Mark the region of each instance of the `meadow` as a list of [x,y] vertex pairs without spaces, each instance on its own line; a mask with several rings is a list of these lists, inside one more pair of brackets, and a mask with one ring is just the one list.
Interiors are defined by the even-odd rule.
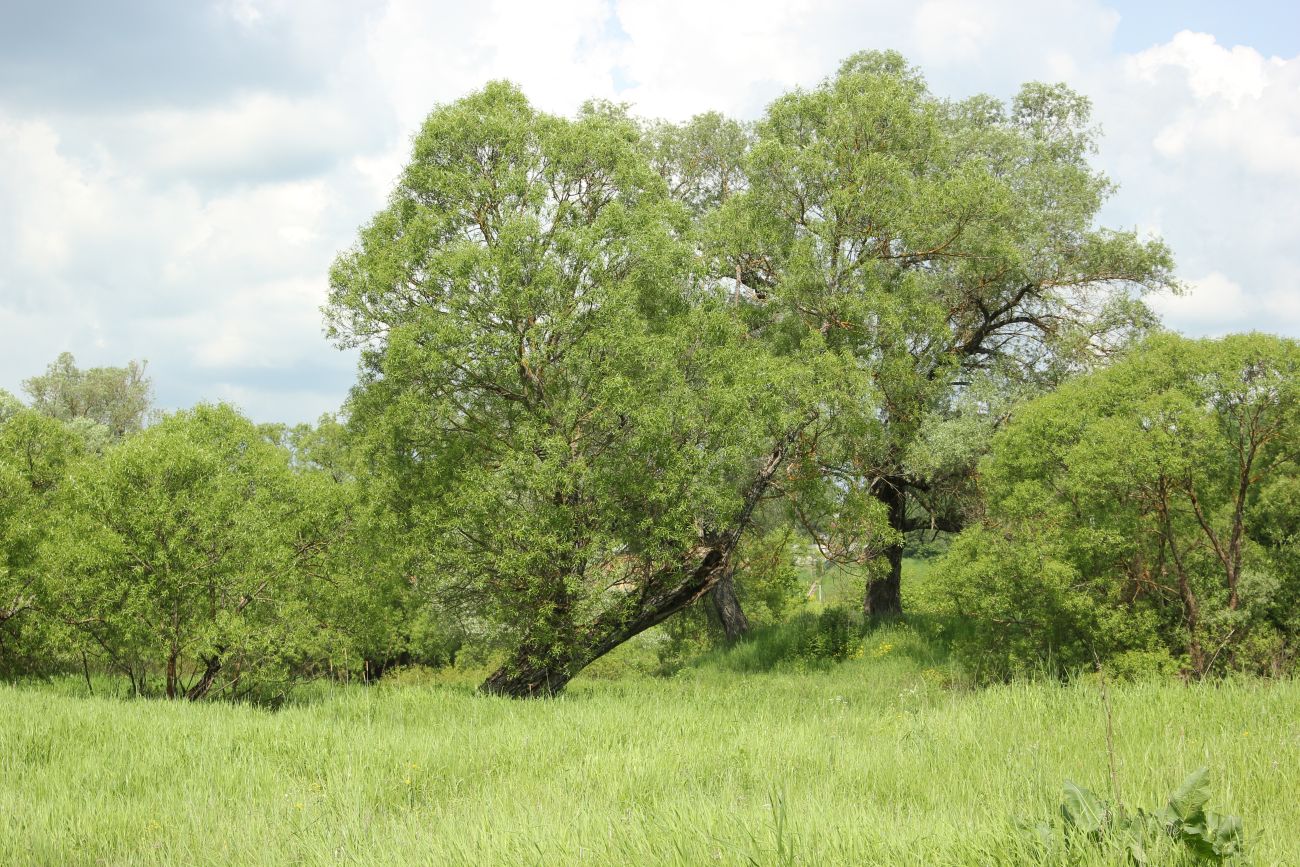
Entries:
[[[769,630],[731,653],[714,653],[670,677],[583,676],[558,700],[519,701],[481,696],[453,677],[408,675],[376,686],[308,686],[277,711],[223,703],[195,704],[88,695],[75,679],[0,688],[0,864],[761,864],[1129,864],[1126,854],[1094,845],[1047,853],[1027,826],[1055,820],[1067,778],[1107,796],[1111,791],[1102,682],[1088,678],[971,689],[916,628],[900,625],[868,632],[854,658],[835,665],[790,664],[748,673],[781,630]],[[1169,680],[1110,684],[1117,794],[1129,806],[1159,806],[1189,771],[1206,764],[1212,769],[1212,808],[1244,817],[1250,864],[1299,864],[1300,686],[1291,681],[1232,680],[1186,686]],[[1183,854],[1171,847],[1151,853],[1154,863],[1179,864]]]

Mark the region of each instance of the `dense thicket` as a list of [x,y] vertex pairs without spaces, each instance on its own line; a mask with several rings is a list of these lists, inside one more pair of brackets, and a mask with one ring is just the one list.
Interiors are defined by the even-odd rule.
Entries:
[[43,546],[52,529],[51,517],[71,464],[85,454],[85,442],[65,424],[33,411],[16,407],[4,418],[0,418],[0,676],[56,669],[74,655],[56,619],[42,615],[57,593],[53,572],[43,557]]
[[346,624],[336,621],[351,575],[331,558],[331,543],[345,533],[349,516],[348,489],[322,474],[292,471],[288,453],[262,438],[255,426],[227,407],[202,407],[172,415],[111,450],[102,460],[82,463],[72,471],[61,518],[51,540],[49,563],[60,584],[56,607],[64,619],[142,692],[152,691],[155,679],[164,696],[198,698],[213,692],[237,696],[287,685],[291,671],[328,658],[347,641]]
[[196,699],[211,696],[274,698],[296,679],[324,672],[348,673],[411,650],[413,617],[409,594],[357,527],[365,517],[338,424],[327,419],[313,427],[256,426],[228,406],[204,406],[166,416],[141,431],[149,388],[138,364],[81,372],[66,354],[42,376],[27,381],[33,409],[11,399],[0,430],[0,675],[46,674],[72,668],[121,673],[137,693]]
[[1300,648],[1300,509],[1300,343],[1252,333],[1199,342],[1164,334],[1102,372],[1075,380],[1018,410],[1012,423],[996,437],[979,479],[988,504],[985,520],[959,536],[940,566],[956,610],[968,624],[967,649],[971,665],[994,677],[1056,666],[1061,671],[1106,661],[1121,669],[1180,670],[1199,677],[1216,670],[1290,672]]

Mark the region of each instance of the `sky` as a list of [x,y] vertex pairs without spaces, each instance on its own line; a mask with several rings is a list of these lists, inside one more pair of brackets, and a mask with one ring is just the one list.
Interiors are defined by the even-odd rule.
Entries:
[[904,4],[894,0],[568,0],[464,3],[405,0],[116,0],[0,0],[0,387],[13,392],[65,350],[84,367],[147,359],[158,405],[169,410],[205,401],[232,401],[257,421],[305,422],[339,408],[355,376],[355,355],[333,347],[322,332],[329,266],[384,201],[408,155],[411,137],[429,111],[499,77],[514,80],[544,110],[569,114],[591,96],[628,102],[639,115],[679,120],[709,109],[752,120],[783,90],[814,86],[855,50],[897,48],[923,70],[935,94],[957,98],[982,91],[1006,99],[1028,80],[1064,81],[1091,98],[1103,134],[1096,162],[1120,187],[1101,213],[1102,224],[1159,235],[1172,246],[1186,294],[1152,300],[1168,326],[1194,336],[1258,329],[1300,338],[1300,5],[1286,2],[937,0]]

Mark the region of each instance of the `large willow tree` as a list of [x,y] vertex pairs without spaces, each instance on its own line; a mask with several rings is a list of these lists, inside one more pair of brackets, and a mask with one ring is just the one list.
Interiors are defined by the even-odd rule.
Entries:
[[[1114,186],[1087,162],[1096,145],[1087,100],[1060,85],[1027,84],[1009,106],[984,95],[955,103],[932,96],[920,74],[895,53],[863,53],[846,60],[837,75],[813,89],[790,92],[770,105],[745,160],[743,189],[707,216],[710,265],[719,276],[732,276],[766,304],[782,307],[822,335],[831,349],[852,354],[869,371],[882,403],[874,435],[819,455],[815,472],[839,479],[838,491],[872,497],[887,513],[894,533],[884,548],[860,545],[848,555],[885,554],[889,567],[868,581],[864,610],[873,616],[899,614],[903,535],[923,525],[955,530],[961,519],[941,507],[964,479],[933,469],[952,463],[924,453],[924,431],[953,412],[965,388],[992,384],[1004,392],[1058,381],[1063,375],[1093,366],[1149,328],[1154,320],[1139,296],[1172,285],[1170,257],[1163,244],[1095,226],[1096,214]],[[841,496],[800,511],[805,524],[821,537],[849,507]]]
[[535,111],[513,85],[494,84],[432,114],[415,141],[414,154],[390,201],[333,269],[329,312],[335,336],[362,349],[361,379],[350,401],[351,420],[368,448],[371,477],[393,510],[400,544],[414,555],[407,567],[446,604],[493,626],[513,652],[484,689],[510,695],[552,694],[593,659],[699,598],[721,579],[741,537],[796,446],[845,410],[835,405],[841,393],[854,405],[864,393],[822,348],[823,340],[797,320],[757,323],[754,311],[700,272],[692,217],[652,166],[639,126],[614,107],[592,104],[573,121]]

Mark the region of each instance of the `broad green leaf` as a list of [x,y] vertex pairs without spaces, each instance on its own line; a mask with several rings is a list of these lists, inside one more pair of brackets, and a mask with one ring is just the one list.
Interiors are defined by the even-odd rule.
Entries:
[[1206,812],[1206,826],[1210,833],[1210,844],[1215,854],[1221,857],[1227,857],[1241,854],[1244,849],[1244,830],[1240,817],[1233,815],[1225,815],[1213,812]]
[[1095,795],[1071,781],[1067,780],[1064,785],[1064,794],[1061,808],[1062,814],[1068,825],[1086,834],[1099,833],[1105,822],[1105,808]]
[[1177,818],[1185,823],[1195,820],[1209,798],[1209,767],[1202,766],[1187,777],[1170,798],[1169,807]]

